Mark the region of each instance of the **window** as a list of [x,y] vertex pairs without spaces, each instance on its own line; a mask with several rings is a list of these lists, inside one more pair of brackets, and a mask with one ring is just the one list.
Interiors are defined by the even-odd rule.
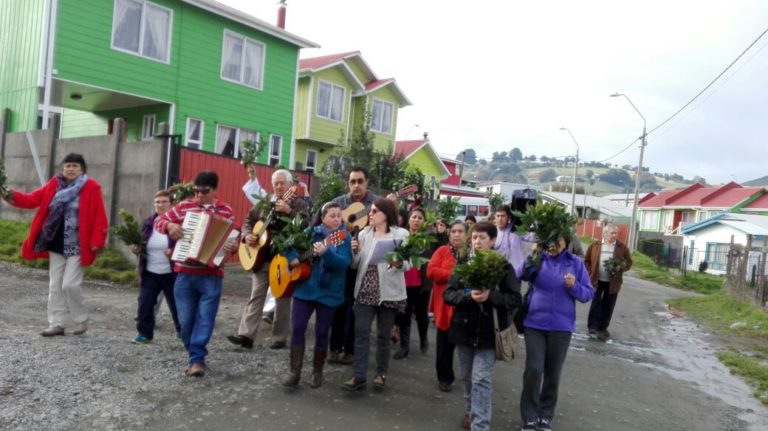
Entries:
[[172,14],[171,10],[143,0],[115,0],[114,5],[112,36],[112,48],[118,50],[135,54],[147,58],[167,63],[169,59],[172,22]]
[[708,269],[725,271],[727,263],[727,256],[730,246],[728,243],[707,243],[706,248],[705,260],[708,264]]
[[272,166],[280,164],[281,153],[283,136],[275,135],[270,135],[270,146],[269,161],[269,165]]
[[155,133],[155,129],[156,117],[154,113],[150,115],[143,115],[142,132],[142,139],[145,140],[152,139]]
[[195,149],[202,149],[203,143],[204,121],[191,118],[187,118],[186,131],[186,137],[185,144],[188,148]]
[[324,81],[320,81],[319,86],[317,100],[317,116],[341,122],[343,117],[344,97],[344,88]]
[[393,105],[387,102],[374,99],[373,104],[371,122],[371,129],[383,133],[392,133],[392,119]]
[[306,157],[305,169],[311,172],[315,172],[317,159],[317,151],[311,150],[307,150]]
[[265,45],[232,32],[226,31],[224,33],[221,66],[221,79],[235,82],[258,89],[262,89],[263,79],[263,72]]
[[233,157],[238,159],[242,159],[242,142],[248,140],[256,143],[259,139],[259,133],[245,129],[231,127],[222,125],[218,125],[217,128],[215,152],[227,156]]
[[658,227],[658,211],[641,211],[641,222],[640,227],[642,230],[646,230],[657,231]]

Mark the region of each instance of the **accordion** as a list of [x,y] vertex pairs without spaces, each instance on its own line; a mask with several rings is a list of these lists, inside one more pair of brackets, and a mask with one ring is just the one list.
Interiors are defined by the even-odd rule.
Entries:
[[228,240],[237,238],[239,232],[230,220],[203,212],[187,212],[182,225],[183,237],[177,241],[170,260],[181,263],[194,263],[203,264],[209,267],[219,267],[223,261],[225,254],[223,247]]

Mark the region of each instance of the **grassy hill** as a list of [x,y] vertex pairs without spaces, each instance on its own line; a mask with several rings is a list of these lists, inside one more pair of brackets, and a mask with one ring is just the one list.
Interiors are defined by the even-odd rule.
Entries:
[[764,177],[759,178],[749,181],[743,183],[742,185],[745,186],[757,187],[762,186],[768,186],[768,176],[764,176]]

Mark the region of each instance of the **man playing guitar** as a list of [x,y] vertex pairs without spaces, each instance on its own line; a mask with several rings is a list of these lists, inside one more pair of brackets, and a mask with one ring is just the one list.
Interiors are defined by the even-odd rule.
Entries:
[[[228,336],[228,340],[234,344],[247,348],[252,348],[262,316],[265,301],[269,286],[268,274],[269,262],[272,256],[268,255],[263,266],[254,267],[252,279],[252,291],[242,315],[237,334]],[[292,217],[296,214],[300,214],[304,220],[304,224],[308,225],[308,207],[304,198],[298,197],[282,200],[294,185],[293,176],[288,170],[280,169],[272,174],[273,197],[276,201],[274,208],[275,213],[267,225],[267,230],[271,232],[280,231],[284,225],[281,217]],[[284,348],[290,333],[290,317],[291,297],[276,298],[275,316],[273,321],[271,349],[277,349]],[[260,221],[266,222],[268,216],[255,208],[249,212],[247,219],[242,228],[245,243],[252,247],[257,245],[259,238],[252,233],[254,225]],[[265,247],[271,246],[267,243]]]

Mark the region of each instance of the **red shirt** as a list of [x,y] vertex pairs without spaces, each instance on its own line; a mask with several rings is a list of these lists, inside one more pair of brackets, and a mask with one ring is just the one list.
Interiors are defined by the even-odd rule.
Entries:
[[427,268],[427,277],[433,281],[433,290],[429,309],[434,313],[435,324],[440,330],[445,331],[449,329],[454,307],[446,304],[443,299],[443,294],[446,288],[454,267],[457,263],[449,245],[445,245],[436,249],[429,262]]

